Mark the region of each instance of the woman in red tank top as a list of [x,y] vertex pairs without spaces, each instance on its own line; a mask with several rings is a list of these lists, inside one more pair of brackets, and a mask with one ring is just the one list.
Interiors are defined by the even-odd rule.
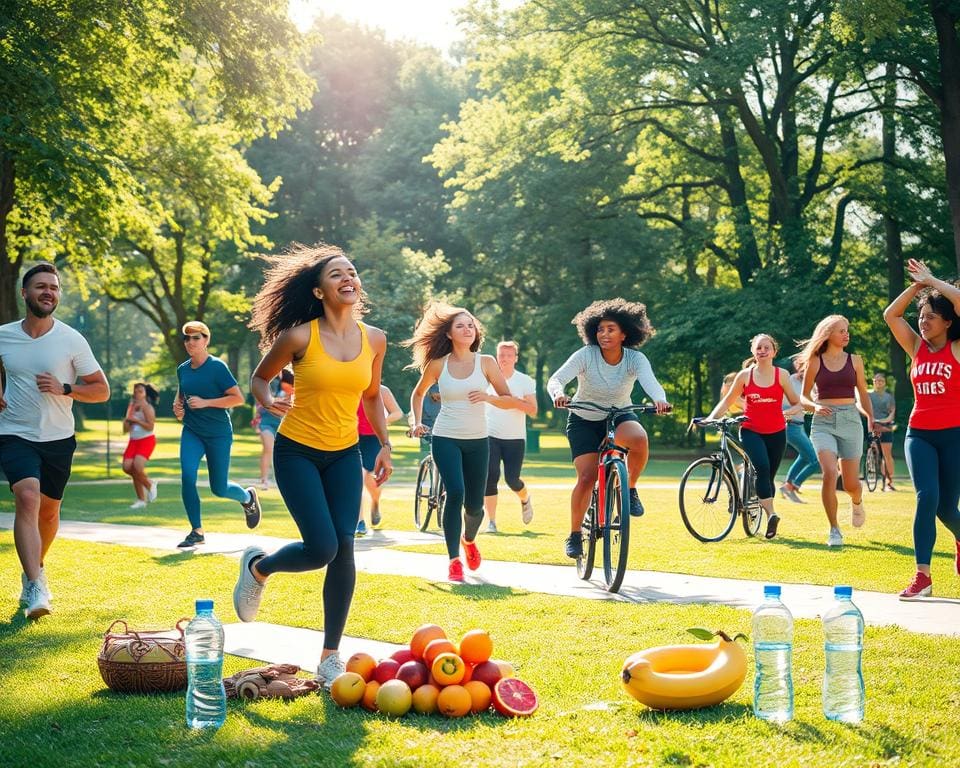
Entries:
[[[932,595],[931,561],[936,538],[936,518],[954,535],[956,552],[955,571],[960,576],[960,394],[960,289],[934,277],[922,262],[910,259],[907,268],[913,283],[886,308],[884,318],[899,344],[912,359],[910,373],[915,398],[904,446],[908,466],[917,494],[917,499],[913,530],[917,571],[913,580],[900,594],[902,601]],[[912,329],[903,316],[910,303],[925,288],[932,289],[919,298],[919,335]]]
[[[714,419],[727,412],[732,404],[742,396],[745,404],[744,413],[747,419],[741,426],[740,435],[741,442],[756,470],[756,483],[759,500],[768,518],[766,538],[771,540],[776,534],[780,518],[774,511],[775,479],[786,445],[786,418],[803,411],[798,398],[789,382],[789,372],[772,364],[780,348],[774,338],[767,334],[759,334],[751,340],[752,363],[737,374],[728,391],[707,418]],[[781,410],[784,396],[792,406],[788,410]]]

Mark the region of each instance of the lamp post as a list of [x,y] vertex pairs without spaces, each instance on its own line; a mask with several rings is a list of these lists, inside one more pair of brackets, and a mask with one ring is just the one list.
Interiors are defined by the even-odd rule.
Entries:
[[[106,298],[105,306],[106,336],[105,374],[108,382],[110,381],[111,369],[111,332],[110,299]],[[111,406],[112,396],[106,400],[106,475],[109,480],[111,474],[111,424],[112,408]]]

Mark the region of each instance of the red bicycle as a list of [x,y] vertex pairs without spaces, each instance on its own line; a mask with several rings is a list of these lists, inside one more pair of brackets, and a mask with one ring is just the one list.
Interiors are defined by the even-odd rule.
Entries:
[[619,590],[626,572],[629,542],[630,505],[626,456],[629,450],[615,443],[615,417],[625,413],[656,413],[656,405],[633,405],[618,407],[608,407],[585,401],[568,403],[567,408],[606,413],[606,435],[598,449],[598,477],[581,528],[583,554],[576,560],[578,577],[588,581],[593,573],[597,541],[603,539],[603,561],[604,581],[608,592],[615,593]]

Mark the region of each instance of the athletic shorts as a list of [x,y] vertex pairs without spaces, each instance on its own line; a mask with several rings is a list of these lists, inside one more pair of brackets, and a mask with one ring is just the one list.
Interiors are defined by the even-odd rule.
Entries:
[[885,431],[880,433],[880,443],[891,444],[894,442],[894,437],[892,431]]
[[817,453],[824,451],[832,452],[841,459],[860,459],[863,451],[864,434],[860,414],[854,404],[830,406],[832,413],[828,415],[814,414],[811,427],[810,438]]
[[260,432],[266,432],[271,433],[275,439],[280,425],[280,420],[270,415],[262,415],[259,425]]
[[379,439],[376,435],[359,435],[359,447],[361,454],[361,461],[364,471],[373,472],[375,465],[376,458],[379,453],[381,446]]
[[[573,460],[581,455],[598,452],[598,447],[606,435],[606,418],[595,421],[587,420],[570,411],[565,431],[570,447]],[[615,425],[630,421],[639,422],[638,416],[633,412],[618,415],[614,421]]]
[[62,500],[65,488],[71,473],[72,460],[76,447],[75,436],[53,441],[39,442],[29,441],[13,435],[0,435],[0,463],[11,490],[14,484],[26,478],[37,478],[40,482],[40,492],[51,499]]
[[156,435],[151,435],[138,439],[130,439],[123,455],[124,460],[132,459],[137,456],[143,456],[146,460],[150,458],[155,448],[156,442]]

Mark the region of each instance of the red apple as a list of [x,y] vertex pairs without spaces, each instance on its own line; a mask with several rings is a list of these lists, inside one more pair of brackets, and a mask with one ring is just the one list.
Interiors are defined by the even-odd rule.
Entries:
[[387,658],[380,661],[374,670],[373,678],[382,684],[389,680],[395,679],[397,672],[401,665],[395,660],[391,658]]
[[402,665],[409,661],[415,660],[415,657],[409,648],[402,648],[391,654],[390,658],[394,659],[401,665]]
[[497,663],[491,661],[487,661],[476,665],[473,671],[472,680],[477,680],[486,684],[492,691],[496,684],[502,677],[501,669]]
[[409,687],[412,691],[425,684],[429,681],[430,674],[425,664],[419,661],[412,660],[402,664],[396,674],[396,679],[406,682]]

